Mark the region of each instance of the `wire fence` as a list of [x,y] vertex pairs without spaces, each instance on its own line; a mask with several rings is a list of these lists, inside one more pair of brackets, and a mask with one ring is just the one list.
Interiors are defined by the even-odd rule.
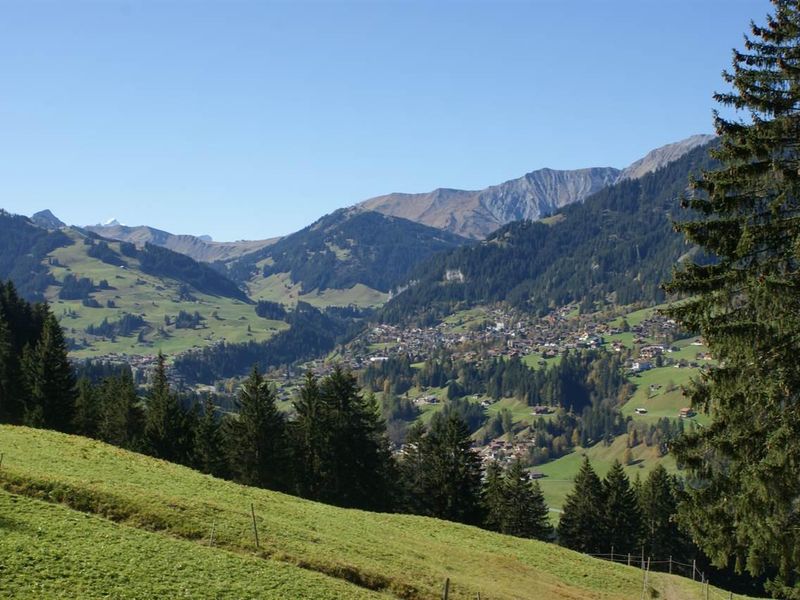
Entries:
[[697,567],[696,560],[688,563],[675,560],[671,556],[666,559],[654,559],[643,555],[625,554],[615,553],[612,548],[612,552],[606,554],[598,553],[587,555],[597,558],[642,569],[644,573],[643,581],[642,598],[645,598],[645,590],[647,586],[647,576],[650,571],[656,571],[683,576],[698,582],[703,586],[703,592],[705,600],[731,600],[741,597],[731,592],[722,592],[716,589],[712,589],[706,574]]

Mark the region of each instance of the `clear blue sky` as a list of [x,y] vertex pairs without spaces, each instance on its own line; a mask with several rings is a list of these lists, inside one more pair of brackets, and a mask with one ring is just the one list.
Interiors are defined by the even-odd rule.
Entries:
[[114,217],[129,225],[146,223],[178,233],[209,234],[219,240],[260,238],[289,233],[340,207],[391,191],[421,192],[438,187],[479,188],[519,176],[537,168],[623,167],[654,147],[711,129],[712,92],[721,87],[720,71],[730,65],[731,47],[738,46],[751,18],[761,23],[770,8],[768,0],[563,0],[515,2],[277,2],[254,1],[0,2],[0,207],[26,215],[47,207],[70,224],[88,224]]

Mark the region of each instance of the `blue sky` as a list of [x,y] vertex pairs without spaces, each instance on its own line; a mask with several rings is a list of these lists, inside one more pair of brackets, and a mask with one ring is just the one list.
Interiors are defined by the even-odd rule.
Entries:
[[768,0],[533,0],[525,2],[268,2],[264,1],[0,2],[0,207],[26,215],[46,207],[71,224],[91,224],[114,216],[128,225],[147,224],[178,233],[209,234],[220,240],[264,238],[293,232],[334,209],[391,191],[423,192],[437,187],[482,188],[542,167],[624,166],[654,147],[711,130],[712,97],[751,18],[761,23],[770,9]]

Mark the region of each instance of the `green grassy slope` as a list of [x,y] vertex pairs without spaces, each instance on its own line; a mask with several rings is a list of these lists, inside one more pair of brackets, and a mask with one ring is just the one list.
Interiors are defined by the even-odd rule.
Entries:
[[[586,449],[579,449],[551,462],[535,467],[534,471],[542,473],[546,476],[539,481],[548,505],[553,509],[560,510],[568,493],[572,491],[574,477],[578,472],[584,456],[588,456],[593,467],[602,478],[616,459],[622,462],[627,442],[627,436],[623,435],[616,438],[609,447],[601,443]],[[632,448],[633,464],[625,467],[625,472],[632,481],[638,475],[644,479],[655,466],[660,463],[670,472],[676,472],[675,459],[669,455],[658,457],[656,448],[640,444]]]
[[[181,300],[179,290],[181,283],[175,280],[146,274],[138,270],[138,259],[126,258],[128,265],[125,269],[105,263],[87,255],[88,247],[83,244],[83,235],[75,229],[63,230],[76,242],[72,245],[56,249],[47,256],[57,264],[47,266],[59,282],[68,274],[90,278],[96,284],[105,279],[113,289],[96,291],[90,295],[103,307],[97,308],[83,306],[80,300],[60,300],[58,286],[49,286],[46,296],[68,337],[87,342],[88,346],[72,352],[74,356],[80,358],[102,355],[114,352],[130,354],[155,354],[160,350],[170,354],[196,347],[202,347],[222,339],[230,342],[261,341],[288,327],[284,322],[261,319],[255,314],[254,307],[236,299],[209,295],[191,290],[197,301]],[[105,319],[117,321],[124,313],[142,315],[147,323],[144,336],[145,343],[138,342],[136,333],[127,337],[119,336],[114,340],[91,336],[85,333],[86,326],[99,324]],[[205,319],[202,327],[195,329],[178,329],[173,326],[165,326],[164,316],[174,318],[182,310],[192,313],[197,312]],[[119,252],[119,242],[110,242],[109,247]],[[106,307],[109,300],[116,304],[114,308]],[[163,326],[165,333],[158,332]]]
[[298,301],[306,302],[318,308],[323,308],[329,306],[345,306],[354,305],[361,308],[378,307],[385,303],[389,295],[359,283],[350,288],[344,289],[327,288],[323,291],[314,290],[304,293],[302,284],[292,282],[289,273],[283,273],[273,274],[266,278],[257,272],[246,284],[250,298],[257,300],[268,300],[290,306],[296,305]]
[[77,598],[257,598],[356,599],[379,598],[379,594],[342,581],[280,562],[262,560],[254,557],[136,529],[57,505],[0,491],[0,597],[22,599],[66,597]]
[[[482,598],[640,599],[642,590],[642,572],[633,568],[598,561],[552,545],[499,535],[470,527],[421,517],[379,514],[337,508],[215,479],[165,462],[129,453],[92,440],[18,427],[0,426],[0,450],[5,456],[0,476],[0,484],[9,491],[67,504],[82,511],[96,513],[131,526],[187,540],[186,561],[205,548],[213,527],[219,548],[298,566],[404,598],[438,598],[445,578],[451,578],[451,598],[475,598],[479,591]],[[676,600],[704,598],[700,584],[662,574],[650,574],[648,597]],[[261,536],[261,550],[254,548],[250,510],[253,503]],[[65,565],[74,558],[68,545],[61,560],[53,557],[54,564]]]

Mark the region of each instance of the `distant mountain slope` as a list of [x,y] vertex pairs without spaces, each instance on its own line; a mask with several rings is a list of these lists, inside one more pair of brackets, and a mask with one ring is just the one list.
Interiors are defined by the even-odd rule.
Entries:
[[284,321],[259,317],[252,302],[238,286],[209,265],[197,262],[186,256],[151,244],[139,249],[128,243],[108,240],[74,227],[65,227],[55,232],[36,226],[28,218],[0,212],[0,280],[11,279],[24,297],[31,300],[47,300],[64,328],[75,357],[89,357],[113,353],[152,354],[161,349],[171,353],[207,346],[222,340],[230,342],[263,342],[290,326]]
[[302,284],[302,293],[332,289],[346,289],[361,285],[385,293],[406,279],[412,268],[435,253],[465,244],[467,240],[451,233],[422,225],[408,220],[359,209],[340,209],[305,228],[280,240],[274,244],[229,263],[229,272],[234,280],[242,282],[288,273],[292,283]]
[[689,176],[713,165],[703,145],[655,172],[636,179],[626,179],[591,196],[584,203],[567,206],[548,224],[526,221],[512,223],[495,232],[485,242],[434,257],[420,266],[411,276],[417,282],[389,302],[382,311],[383,318],[389,321],[437,319],[458,307],[500,301],[539,311],[573,302],[613,301],[622,304],[638,301],[659,302],[665,299],[660,286],[681,256],[690,251],[682,236],[673,231],[671,219],[680,218],[679,197],[687,187]]
[[54,232],[36,225],[26,217],[12,214],[0,209],[0,280],[10,279],[14,281],[19,293],[28,300],[37,301],[44,299],[43,292],[54,280],[45,262],[47,255],[55,249],[71,245],[74,241],[60,231]]
[[593,168],[573,171],[563,171],[543,169],[529,173],[522,177],[479,191],[469,191],[449,189],[438,189],[426,194],[406,194],[396,193],[367,200],[358,206],[385,214],[404,218],[471,238],[480,239],[508,222],[524,219],[538,219],[566,205],[580,200],[615,181],[620,171],[612,168]]
[[148,243],[167,248],[188,256],[197,261],[210,263],[217,262],[224,262],[258,250],[275,242],[278,238],[251,241],[219,242],[210,241],[206,236],[181,235],[168,232],[147,226],[130,227],[113,222],[106,225],[95,225],[84,228],[107,238],[133,243],[138,246],[143,246]]
[[366,200],[357,206],[385,214],[400,217],[475,239],[482,239],[503,225],[522,219],[537,220],[569,204],[580,202],[592,194],[621,180],[640,177],[669,163],[694,148],[710,141],[714,136],[698,135],[655,150],[623,170],[607,167],[560,171],[551,169],[540,169],[513,180],[481,190],[473,191],[440,188],[429,193],[417,194],[394,193]]
[[706,145],[715,139],[715,135],[699,134],[678,142],[666,145],[650,152],[642,158],[636,161],[623,170],[619,176],[618,181],[629,179],[636,179],[654,171],[678,159],[690,151],[699,146]]
[[52,230],[57,230],[67,225],[57,218],[48,208],[32,215],[30,219],[37,226]]

